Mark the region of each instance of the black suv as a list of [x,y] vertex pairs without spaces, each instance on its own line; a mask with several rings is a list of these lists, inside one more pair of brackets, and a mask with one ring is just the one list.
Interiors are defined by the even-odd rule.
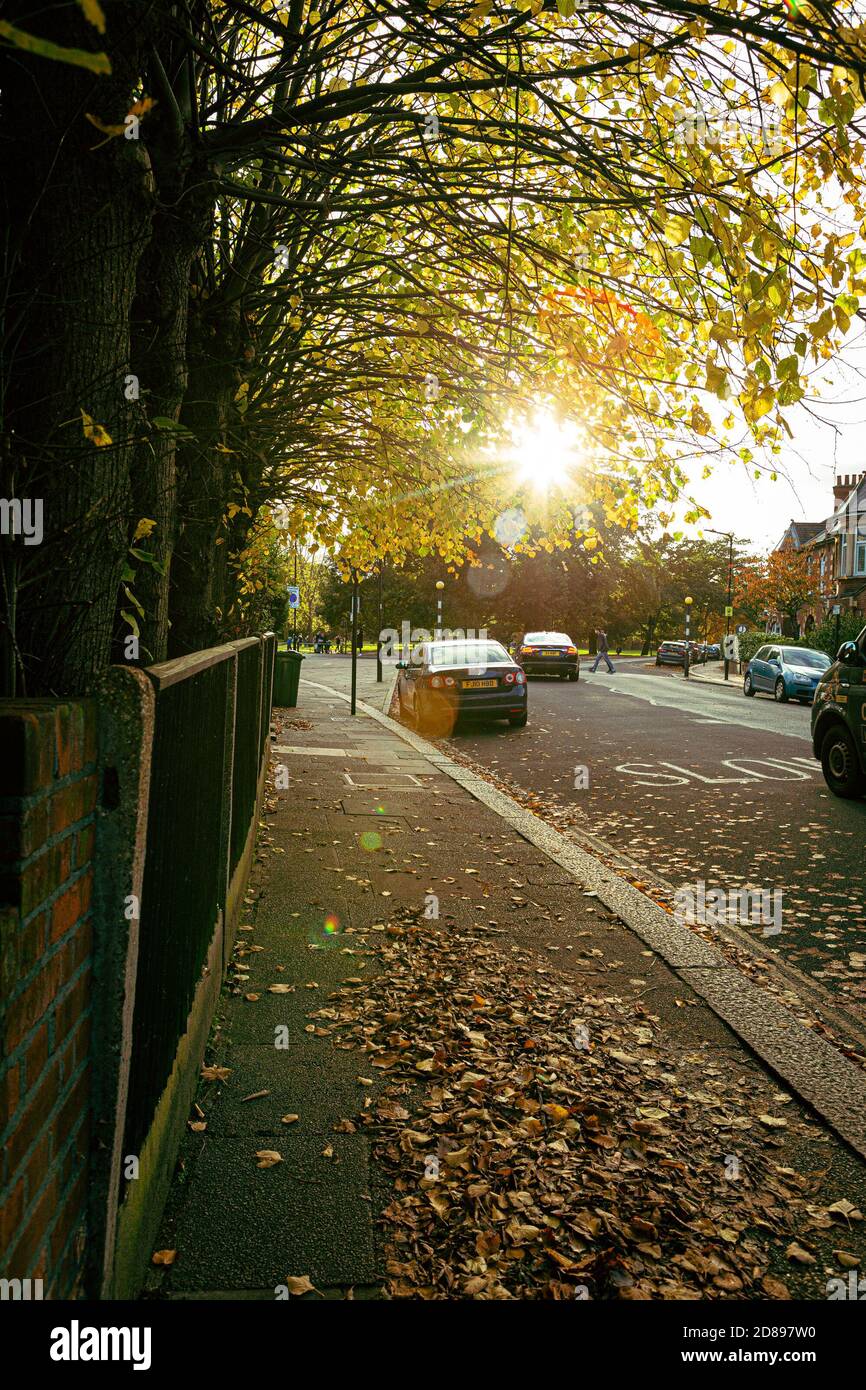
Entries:
[[811,725],[814,756],[821,760],[824,777],[831,791],[839,797],[854,798],[866,792],[866,627],[855,641],[842,643],[835,661],[822,675],[814,696]]

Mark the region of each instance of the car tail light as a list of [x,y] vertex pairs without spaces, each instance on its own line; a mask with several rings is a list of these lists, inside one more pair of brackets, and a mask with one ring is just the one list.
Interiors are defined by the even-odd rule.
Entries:
[[444,679],[444,684],[447,686],[455,686],[455,679],[447,675]]
[[442,678],[434,675],[430,679],[430,686],[434,688],[439,688],[442,684]]
[[504,679],[505,683],[510,684],[514,683],[516,678],[515,673],[509,672],[505,674]]
[[525,672],[520,671],[515,675],[514,679],[518,685],[525,684],[526,680]]
[[521,648],[521,652],[526,653],[530,653],[534,652],[538,650],[538,648],[533,646],[525,646]]
[[569,646],[567,649],[567,654],[572,655],[578,655],[578,649],[573,646]]

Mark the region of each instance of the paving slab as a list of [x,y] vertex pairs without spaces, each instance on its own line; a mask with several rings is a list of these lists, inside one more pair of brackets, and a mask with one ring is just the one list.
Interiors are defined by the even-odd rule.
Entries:
[[204,1142],[190,1177],[184,1207],[174,1233],[178,1255],[171,1269],[171,1292],[216,1289],[274,1289],[289,1276],[307,1274],[316,1286],[350,1287],[355,1283],[374,1283],[377,1277],[372,1214],[369,1198],[370,1182],[365,1150],[358,1144],[339,1168],[326,1159],[295,1165],[285,1162],[265,1170],[256,1168],[254,1140],[213,1137]]

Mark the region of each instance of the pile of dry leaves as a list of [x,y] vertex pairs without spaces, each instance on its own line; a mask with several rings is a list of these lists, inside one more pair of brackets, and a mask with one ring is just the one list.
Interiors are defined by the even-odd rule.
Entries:
[[373,954],[371,978],[351,982],[311,1017],[328,1023],[327,1031],[365,1054],[361,1071],[383,1079],[384,1089],[355,1123],[372,1134],[375,1155],[390,1177],[394,1192],[383,1214],[390,1295],[417,1298],[787,1298],[789,1293],[824,1298],[831,1247],[835,1272],[857,1265],[862,1216],[851,1202],[816,1199],[824,1173],[803,1174],[781,1165],[772,1116],[755,1117],[735,1075],[702,1094],[700,1064],[689,1075],[652,1022],[615,996],[575,999],[573,983],[506,949],[480,927],[462,930],[408,917],[369,933],[359,945]]

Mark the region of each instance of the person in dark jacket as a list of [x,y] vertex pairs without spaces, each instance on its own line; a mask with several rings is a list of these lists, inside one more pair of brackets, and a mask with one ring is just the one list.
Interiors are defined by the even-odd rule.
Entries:
[[590,672],[596,672],[600,661],[604,658],[609,673],[614,673],[615,669],[610,660],[606,632],[601,629],[596,630],[597,654]]

